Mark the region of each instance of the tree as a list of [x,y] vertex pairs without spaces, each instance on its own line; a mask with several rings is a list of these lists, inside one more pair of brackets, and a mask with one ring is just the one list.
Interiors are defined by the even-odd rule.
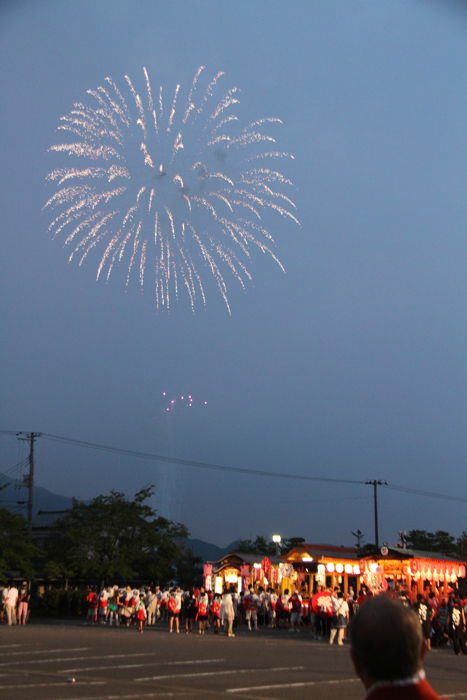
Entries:
[[188,536],[188,531],[184,525],[170,521],[160,516],[145,502],[153,493],[153,486],[138,491],[130,501],[121,492],[115,491],[96,497],[88,504],[74,500],[70,512],[56,522],[53,535],[47,545],[49,570],[60,571],[62,576],[74,580],[114,583],[138,579],[164,582],[175,577],[178,563],[185,555],[184,548],[175,541]]
[[285,553],[294,547],[299,546],[305,542],[304,537],[295,537],[283,539],[280,543],[276,543],[271,540],[267,540],[263,535],[257,535],[255,540],[241,540],[237,542],[236,549],[244,553],[261,554],[268,556],[275,556],[278,552],[281,554]]
[[263,536],[257,534],[255,540],[247,539],[238,541],[236,547],[239,552],[255,554],[260,554],[268,556],[274,556],[276,553],[276,544],[273,542],[268,540]]
[[458,554],[461,560],[463,561],[467,561],[467,530],[462,532],[460,537],[458,539]]
[[0,580],[5,581],[10,577],[12,573],[26,579],[32,579],[40,556],[40,552],[36,546],[31,542],[29,529],[27,521],[23,516],[12,513],[6,509],[0,507]]
[[457,555],[459,550],[458,543],[455,538],[445,531],[439,530],[434,533],[422,530],[410,530],[407,535],[407,548],[412,549],[430,552],[439,552],[448,555]]

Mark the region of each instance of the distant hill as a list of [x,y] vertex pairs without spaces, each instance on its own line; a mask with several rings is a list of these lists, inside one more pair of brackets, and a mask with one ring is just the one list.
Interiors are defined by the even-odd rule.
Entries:
[[194,538],[187,538],[182,543],[186,548],[191,550],[195,556],[197,556],[201,558],[203,562],[212,561],[217,561],[230,552],[235,551],[237,543],[236,541],[223,548],[208,542]]
[[[42,487],[35,486],[33,492],[33,520],[36,525],[49,525],[60,513],[40,513],[40,511],[61,511],[71,509],[72,499],[52,492]],[[27,516],[27,508],[28,490],[23,482],[11,479],[6,475],[0,472],[0,486],[8,484],[6,488],[0,490],[0,507]],[[182,542],[184,546],[191,550],[195,556],[200,557],[203,562],[210,561],[217,561],[229,552],[234,551],[236,542],[225,548],[194,538],[188,538]]]
[[[6,475],[0,472],[0,487],[7,483],[7,487],[0,491],[0,506],[13,512],[27,516],[27,510],[28,490],[23,482],[11,479]],[[39,524],[43,523],[45,515],[38,515],[38,511],[57,511],[66,510],[70,508],[72,504],[72,499],[68,497],[56,494],[42,487],[35,486],[33,490],[33,520]]]

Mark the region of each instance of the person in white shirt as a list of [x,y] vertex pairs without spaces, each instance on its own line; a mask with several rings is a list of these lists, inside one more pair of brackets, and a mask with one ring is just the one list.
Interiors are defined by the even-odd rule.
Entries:
[[16,625],[17,621],[16,616],[16,608],[18,597],[18,590],[14,584],[11,584],[8,589],[5,599],[5,607],[7,618],[8,625]]
[[225,588],[221,603],[220,614],[221,621],[223,622],[228,637],[235,637],[235,634],[233,632],[233,624],[235,616],[235,611],[234,604],[231,593]]
[[333,605],[333,616],[331,622],[331,626],[329,644],[332,645],[337,634],[337,645],[343,645],[344,632],[347,626],[349,618],[349,609],[347,601],[343,598],[343,594],[340,590],[337,594],[337,598],[332,597]]
[[252,631],[252,622],[254,630],[258,631],[258,611],[259,599],[252,586],[250,586],[248,591],[245,595],[243,599],[244,608],[245,612],[245,619],[247,623],[249,631]]

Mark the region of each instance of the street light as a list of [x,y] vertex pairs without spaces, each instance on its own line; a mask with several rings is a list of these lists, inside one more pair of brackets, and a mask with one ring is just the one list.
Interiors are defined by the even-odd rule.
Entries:
[[278,557],[281,553],[281,546],[282,538],[280,534],[273,534],[272,536],[272,540],[276,545],[276,553]]

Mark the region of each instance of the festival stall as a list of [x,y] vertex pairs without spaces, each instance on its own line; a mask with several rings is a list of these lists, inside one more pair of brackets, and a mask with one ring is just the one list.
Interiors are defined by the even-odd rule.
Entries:
[[385,545],[359,561],[363,582],[374,594],[385,590],[389,587],[398,586],[408,591],[413,597],[430,587],[437,590],[444,595],[448,595],[449,591],[457,587],[459,579],[466,577],[466,563],[441,553],[412,550],[402,547],[390,547]]
[[279,557],[268,557],[263,555],[238,552],[231,552],[218,561],[210,562],[204,565],[203,574],[203,579],[206,590],[221,593],[225,587],[234,587],[238,593],[247,590],[251,583],[257,588],[261,586],[265,589],[271,585],[274,589],[281,583],[283,563]]
[[361,570],[356,548],[305,543],[290,550],[286,556],[286,561],[294,568],[289,580],[289,589],[298,588],[306,591],[310,595],[321,589],[339,587],[347,594],[352,587],[355,593],[360,589],[360,580]]

